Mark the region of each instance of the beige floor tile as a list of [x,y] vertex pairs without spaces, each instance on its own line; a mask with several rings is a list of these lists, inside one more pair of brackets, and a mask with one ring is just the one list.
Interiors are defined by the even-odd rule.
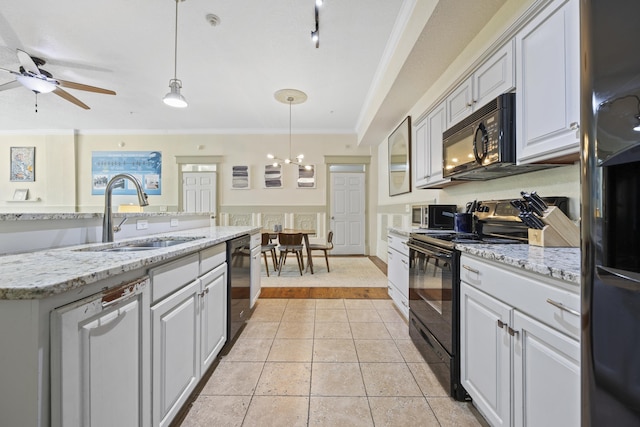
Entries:
[[254,321],[277,322],[281,321],[283,314],[285,310],[285,306],[277,306],[257,306],[253,312],[251,316],[251,320]]
[[347,314],[345,308],[341,309],[317,309],[316,313],[315,322],[348,322]]
[[383,310],[394,309],[394,305],[393,300],[389,299],[384,300],[382,299],[378,299],[374,300],[370,300],[375,309],[379,310]]
[[409,330],[407,323],[395,322],[391,323],[384,323],[385,326],[393,339],[410,339]]
[[313,354],[313,362],[358,362],[358,359],[354,343],[352,339],[314,339]]
[[287,306],[286,305],[287,310],[293,309],[297,310],[304,309],[316,309],[316,300],[312,299],[289,299]]
[[442,427],[486,427],[488,424],[477,411],[470,402],[459,402],[449,398],[443,398],[435,397],[426,399],[436,416]]
[[191,408],[187,416],[180,426],[185,427],[203,427],[218,426],[230,427],[241,426],[251,400],[251,396],[200,396]]
[[399,350],[404,358],[405,362],[409,363],[413,363],[424,362],[424,358],[418,350],[415,345],[411,339],[402,339],[400,340],[395,340],[396,345]]
[[368,402],[366,397],[319,397],[311,396],[309,415],[309,427],[344,427],[348,426],[353,427],[369,427],[374,425],[372,420]]
[[273,361],[290,362],[311,362],[313,353],[314,341],[311,339],[275,339],[272,345],[271,350],[266,361],[275,362]]
[[[438,380],[438,377],[448,382],[450,375],[449,370],[444,363],[439,364],[434,366],[430,365],[425,362],[420,362],[418,363],[407,363],[408,366],[424,395],[428,397],[445,397],[449,396],[448,390],[447,390],[442,386],[442,382]],[[436,372],[433,371],[435,367]]]
[[254,396],[251,402],[243,425],[249,427],[302,427],[307,426],[308,415],[309,411],[309,396]]
[[392,339],[385,326],[383,323],[375,322],[371,323],[361,322],[355,322],[351,324],[351,328],[352,334],[354,339],[381,339],[390,340]]
[[290,300],[285,298],[269,298],[267,299],[258,299],[256,303],[256,307],[286,307]]
[[313,362],[312,371],[311,396],[366,396],[359,363],[317,363]]
[[423,396],[421,391],[405,363],[361,363],[361,369],[366,391],[368,396]]
[[265,322],[253,320],[250,320],[246,325],[242,332],[241,336],[244,338],[269,338],[273,339],[275,336],[279,326],[279,322]]
[[222,361],[244,361],[246,362],[251,361],[262,362],[266,361],[268,355],[273,341],[272,339],[261,339],[245,338],[239,337],[227,355],[223,357]]
[[287,308],[284,313],[282,318],[282,322],[313,322],[315,317],[315,309],[291,309]]
[[382,322],[382,319],[378,313],[375,309],[347,309],[347,315],[350,323],[357,322]]
[[384,322],[388,323],[392,323],[401,322],[408,326],[407,322],[403,316],[395,309],[391,308],[392,309],[377,309],[378,313]]
[[308,396],[310,392],[311,370],[311,363],[283,362],[266,362],[256,388],[255,395]]
[[337,339],[341,338],[345,339],[352,338],[352,335],[349,323],[341,322],[336,323],[330,322],[332,323],[315,323],[315,333],[314,337],[317,339]]
[[314,323],[310,322],[281,322],[276,335],[276,339],[296,338],[301,339],[308,338],[310,339],[314,337]]
[[342,299],[316,299],[316,309],[344,309],[345,307],[344,300]]
[[369,397],[369,402],[376,427],[395,426],[410,426],[433,427],[439,427],[439,423],[424,397]]
[[349,309],[374,309],[374,307],[371,301],[372,300],[362,299],[345,299],[344,302],[346,308]]
[[355,346],[357,351],[358,359],[361,363],[366,362],[405,362],[401,354],[397,348],[393,340],[364,340],[354,339]]
[[259,378],[260,378],[264,364],[263,362],[221,362],[215,369],[213,373],[201,391],[200,395],[225,395],[250,396],[254,393]]

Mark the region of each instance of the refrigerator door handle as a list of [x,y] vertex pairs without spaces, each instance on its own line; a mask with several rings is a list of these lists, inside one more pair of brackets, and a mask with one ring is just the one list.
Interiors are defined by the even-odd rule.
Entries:
[[601,280],[606,284],[619,288],[636,292],[640,292],[640,275],[637,273],[606,267],[599,265],[596,268],[597,273]]

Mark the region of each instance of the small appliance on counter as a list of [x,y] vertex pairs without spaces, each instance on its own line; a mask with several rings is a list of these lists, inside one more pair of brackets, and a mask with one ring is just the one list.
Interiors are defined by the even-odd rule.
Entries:
[[432,204],[430,205],[416,205],[412,206],[412,226],[416,228],[427,229],[453,230],[454,227],[454,223],[452,218],[445,215],[446,212],[455,213],[457,209],[457,205]]

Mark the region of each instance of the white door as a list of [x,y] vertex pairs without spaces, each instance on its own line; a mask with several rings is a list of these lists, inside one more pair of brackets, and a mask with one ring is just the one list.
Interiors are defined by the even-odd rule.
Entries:
[[208,212],[215,213],[216,205],[216,172],[183,172],[183,212]]
[[331,227],[334,233],[333,241],[334,245],[333,254],[364,254],[365,248],[365,173],[341,173],[337,172],[331,174],[332,186]]

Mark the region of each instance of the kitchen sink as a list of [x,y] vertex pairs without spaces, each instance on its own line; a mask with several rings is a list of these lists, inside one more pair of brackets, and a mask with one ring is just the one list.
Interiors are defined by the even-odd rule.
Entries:
[[121,245],[115,246],[110,245],[106,248],[104,245],[80,249],[80,251],[105,252],[131,252],[144,251],[165,248],[192,242],[203,238],[205,237],[199,236],[197,237],[181,237],[161,239],[127,243]]

